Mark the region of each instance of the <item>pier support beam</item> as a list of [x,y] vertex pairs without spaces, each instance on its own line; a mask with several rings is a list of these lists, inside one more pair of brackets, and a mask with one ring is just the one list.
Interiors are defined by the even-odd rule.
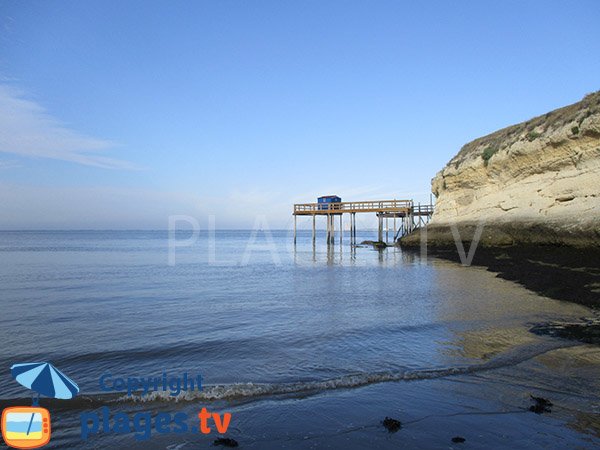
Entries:
[[313,246],[316,242],[316,216],[314,213],[312,216],[312,240]]
[[340,245],[342,245],[343,237],[343,214],[340,214]]
[[385,221],[385,242],[388,243],[389,241],[389,220],[386,216]]
[[294,245],[296,244],[297,240],[297,217],[298,216],[294,215]]
[[331,227],[331,244],[335,244],[335,217],[332,215],[330,215]]
[[378,216],[378,241],[381,242],[383,241],[383,218],[379,213]]
[[327,244],[330,245],[335,243],[335,226],[334,217],[332,214],[328,214],[327,217],[327,225],[328,231],[327,236],[328,236],[327,240]]

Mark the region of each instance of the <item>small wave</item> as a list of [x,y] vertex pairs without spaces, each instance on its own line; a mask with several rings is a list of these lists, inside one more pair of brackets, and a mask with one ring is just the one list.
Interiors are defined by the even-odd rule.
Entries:
[[[434,379],[479,372],[513,366],[553,350],[580,345],[582,343],[548,340],[533,345],[527,344],[513,349],[480,364],[441,368],[373,372],[351,374],[324,380],[282,383],[257,383],[251,382],[226,384],[204,385],[202,391],[185,391],[173,397],[168,391],[156,391],[145,395],[137,394],[130,396],[120,393],[83,395],[67,402],[57,402],[56,406],[72,409],[94,408],[112,404],[160,402],[184,402],[250,399],[286,395],[299,395],[314,394],[326,391],[356,388],[378,383]],[[15,400],[8,400],[7,403],[14,403]],[[52,404],[55,400],[46,400]]]
[[284,383],[237,383],[218,385],[205,385],[202,391],[189,391],[183,392],[176,396],[172,396],[169,392],[157,391],[144,395],[122,396],[116,400],[122,402],[181,402],[249,399],[259,397],[295,394],[306,394],[341,389],[350,389],[383,382],[409,381],[431,379],[473,373],[515,365],[555,349],[573,346],[581,344],[552,341],[548,341],[532,345],[523,345],[483,363],[479,364],[442,368],[389,371],[351,374],[324,380]]

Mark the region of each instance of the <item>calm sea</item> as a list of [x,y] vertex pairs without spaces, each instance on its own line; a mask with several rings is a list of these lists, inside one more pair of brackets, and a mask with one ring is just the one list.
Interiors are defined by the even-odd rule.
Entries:
[[[567,320],[591,315],[585,307],[543,298],[481,269],[420,257],[392,247],[380,252],[368,247],[351,248],[347,240],[328,249],[321,234],[313,248],[309,233],[301,231],[295,248],[289,232],[218,231],[214,234],[177,232],[170,241],[167,231],[52,231],[44,232],[0,232],[0,397],[5,404],[26,400],[31,393],[10,378],[10,365],[20,362],[49,361],[76,381],[81,389],[80,400],[51,403],[57,414],[51,446],[81,448],[191,448],[215,438],[194,435],[160,436],[141,443],[131,434],[102,433],[80,441],[78,414],[108,405],[114,410],[196,410],[203,405],[234,412],[229,435],[254,448],[291,448],[336,447],[336,433],[343,433],[344,448],[368,446],[370,427],[378,447],[399,445],[376,427],[387,410],[378,408],[398,393],[393,388],[414,396],[411,408],[427,416],[435,389],[444,406],[469,404],[498,410],[527,409],[529,393],[556,391],[572,410],[587,414],[598,406],[598,355],[593,348],[530,333],[531,324],[558,319]],[[159,377],[163,374],[202,374],[205,389],[173,400],[167,395],[152,398],[115,396],[101,392],[98,378],[108,372],[114,377]],[[579,445],[598,442],[595,435],[566,426],[567,416],[556,422],[556,436]],[[337,411],[334,425],[298,413],[304,402],[317,402],[312,411]],[[349,394],[354,401],[362,396],[369,417],[348,412],[343,402]],[[440,387],[451,379],[465,381],[465,394]],[[581,364],[577,372],[559,356],[563,353]],[[553,431],[544,430],[549,444],[556,443]],[[529,412],[520,416],[531,422],[539,417]],[[365,233],[357,239],[374,239],[373,233]],[[405,400],[397,403],[408,410]]]

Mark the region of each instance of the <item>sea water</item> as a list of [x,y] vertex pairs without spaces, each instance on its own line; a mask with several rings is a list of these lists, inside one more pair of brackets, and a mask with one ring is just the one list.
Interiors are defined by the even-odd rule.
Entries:
[[[143,443],[130,434],[98,433],[81,442],[79,415],[108,406],[114,411],[188,412],[192,419],[203,406],[233,413],[228,434],[249,448],[313,448],[418,447],[447,448],[452,433],[482,428],[475,440],[484,446],[506,439],[507,448],[536,445],[530,434],[538,430],[548,446],[598,444],[599,354],[595,347],[529,333],[532,324],[555,320],[569,320],[593,314],[582,306],[544,298],[482,269],[432,259],[393,247],[380,251],[368,246],[350,247],[349,236],[327,247],[321,231],[314,246],[309,232],[300,230],[296,246],[290,232],[257,230],[204,232],[128,231],[84,231],[0,232],[0,401],[3,405],[24,403],[33,394],[10,378],[10,366],[15,363],[49,361],[78,383],[81,391],[78,399],[48,403],[55,422],[50,447],[103,448],[194,448],[211,443],[217,436],[189,432],[183,435],[154,435]],[[178,376],[183,373],[202,376],[203,388],[176,394],[160,390],[147,394],[106,391],[99,380],[106,374],[113,378]],[[564,406],[550,419],[527,412],[530,393],[549,395]],[[388,414],[410,422],[400,432],[389,435],[379,423]],[[367,232],[358,235],[358,242],[376,237]]]

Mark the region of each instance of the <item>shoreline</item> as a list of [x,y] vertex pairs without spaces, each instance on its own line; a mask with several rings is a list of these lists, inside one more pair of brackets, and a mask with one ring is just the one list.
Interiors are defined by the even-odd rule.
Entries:
[[[537,244],[527,243],[507,245],[486,245],[484,235],[473,256],[471,265],[485,267],[488,271],[496,273],[497,277],[514,282],[540,295],[554,299],[571,302],[590,307],[596,310],[600,309],[600,247],[577,247],[552,244]],[[455,243],[450,239],[440,240],[435,238],[427,241],[427,253],[431,256],[455,262],[462,263]],[[410,252],[420,252],[419,231],[400,240],[400,248]],[[470,247],[471,242],[467,241],[462,244],[467,254]],[[473,232],[466,232],[460,236],[473,236]]]

